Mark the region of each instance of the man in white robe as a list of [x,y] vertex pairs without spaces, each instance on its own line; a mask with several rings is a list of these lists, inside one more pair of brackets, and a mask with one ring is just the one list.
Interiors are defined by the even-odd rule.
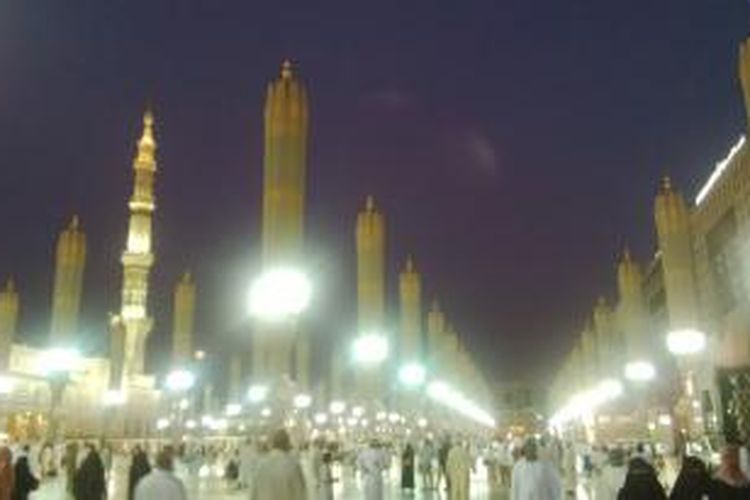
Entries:
[[250,500],[306,500],[307,496],[303,471],[299,461],[291,452],[291,443],[288,433],[282,429],[275,433],[272,439],[272,448],[259,463],[252,481]]
[[239,478],[240,488],[248,488],[252,481],[257,463],[257,454],[255,445],[251,439],[249,439],[240,447],[240,457]]
[[384,494],[383,473],[388,467],[388,459],[376,441],[373,442],[359,454],[357,461],[357,468],[361,474],[363,485],[365,500],[383,500]]
[[511,500],[562,500],[562,487],[558,471],[553,465],[538,458],[536,442],[531,438],[523,447],[523,457],[514,465],[511,484]]
[[451,500],[469,500],[469,496],[470,474],[473,467],[473,461],[469,453],[465,444],[457,443],[449,452],[446,464],[446,469],[449,487],[449,493],[448,498]]
[[174,450],[170,447],[166,447],[158,453],[155,464],[157,466],[148,474],[139,481],[136,486],[134,496],[135,500],[187,500],[187,495],[183,483],[174,474]]

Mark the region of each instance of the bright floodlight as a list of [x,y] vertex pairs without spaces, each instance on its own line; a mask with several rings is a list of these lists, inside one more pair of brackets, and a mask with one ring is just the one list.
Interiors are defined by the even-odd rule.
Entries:
[[353,347],[353,357],[355,362],[365,364],[377,364],[381,363],[387,359],[389,350],[388,340],[385,336],[376,334],[369,334],[362,336],[355,340]]
[[270,408],[266,407],[261,412],[261,416],[266,418],[271,416],[272,412],[272,411]]
[[252,315],[268,321],[278,321],[301,313],[308,307],[312,294],[312,285],[305,274],[297,270],[289,268],[280,268],[264,272],[252,285],[250,293],[250,311]]
[[667,337],[667,346],[670,353],[678,356],[695,354],[703,351],[706,346],[706,336],[703,332],[693,329],[684,329],[670,332]]
[[158,418],[156,425],[158,430],[162,430],[167,429],[170,425],[170,420],[166,418],[160,418],[159,420]]
[[263,385],[254,385],[249,388],[247,395],[248,399],[252,403],[258,403],[263,401],[266,399],[268,392],[268,388]]
[[52,348],[43,352],[39,359],[39,368],[40,372],[46,375],[57,373],[63,373],[72,371],[78,368],[81,362],[81,354],[77,349],[71,348]]
[[166,382],[166,386],[170,391],[179,392],[190,390],[195,383],[195,376],[190,371],[184,370],[174,370],[167,375]]
[[5,376],[0,376],[0,394],[8,394],[12,393],[15,387],[15,381],[13,378]]
[[328,416],[324,413],[319,413],[314,416],[314,420],[316,424],[321,425],[325,424],[328,420]]
[[309,407],[312,403],[312,397],[306,394],[299,394],[293,398],[293,403],[294,407],[298,409],[304,409]]
[[333,401],[330,405],[330,412],[335,415],[338,415],[344,412],[346,408],[346,404],[344,402],[340,401]]
[[103,404],[106,406],[121,406],[125,404],[126,400],[126,396],[124,392],[119,390],[109,390],[105,392],[103,399]]
[[656,373],[654,366],[650,362],[644,361],[633,361],[635,362],[628,363],[625,368],[625,375],[628,380],[639,382],[643,382],[651,380],[655,377]]
[[417,387],[423,385],[426,379],[426,371],[422,365],[418,363],[410,363],[403,366],[400,370],[398,375],[401,383],[408,387]]
[[361,406],[357,406],[352,409],[352,414],[354,417],[361,418],[365,413],[365,409]]
[[231,403],[226,405],[225,412],[226,416],[233,417],[239,415],[242,411],[242,405],[237,403]]

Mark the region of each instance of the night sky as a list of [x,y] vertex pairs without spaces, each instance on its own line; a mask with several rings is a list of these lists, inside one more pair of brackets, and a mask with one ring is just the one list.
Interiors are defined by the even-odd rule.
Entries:
[[742,0],[575,1],[351,2],[261,2],[0,0],[0,277],[14,274],[22,295],[22,337],[31,343],[43,341],[48,332],[54,240],[73,213],[79,213],[89,240],[82,329],[88,349],[106,349],[106,312],[119,308],[120,264],[127,223],[127,201],[132,188],[132,161],[146,103],[155,107],[159,145],[155,237],[157,261],[152,277],[151,306],[158,320],[151,340],[153,367],[166,350],[171,329],[172,286],[185,268],[192,269],[199,287],[198,341],[218,359],[247,340],[244,301],[259,254],[262,165],[262,108],[266,82],[277,76],[282,58],[294,59],[311,93],[312,128],[307,225],[310,265],[316,279],[316,301],[308,325],[321,345],[355,330],[353,222],[366,194],[373,194],[388,218],[390,318],[397,325],[396,270],[410,252],[423,274],[427,300],[437,294],[450,319],[494,381],[550,378],[600,293],[614,299],[616,257],[626,241],[642,260],[653,253],[652,204],[659,178],[667,172],[690,198],[744,129],[744,115],[736,72],[737,44],[748,34],[749,4]]

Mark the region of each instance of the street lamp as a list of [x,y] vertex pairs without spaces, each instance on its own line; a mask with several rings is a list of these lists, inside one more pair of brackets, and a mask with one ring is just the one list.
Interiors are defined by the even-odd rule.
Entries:
[[268,387],[264,385],[253,385],[248,389],[247,397],[250,402],[254,404],[259,403],[265,400],[267,396],[268,392]]
[[705,350],[706,346],[706,335],[701,331],[694,329],[683,329],[681,330],[675,330],[668,333],[666,341],[669,352],[676,356],[681,356],[697,354]]
[[169,373],[166,379],[166,388],[172,392],[184,392],[189,390],[194,386],[196,379],[194,374],[187,370],[183,370],[175,370]]
[[293,402],[294,407],[298,409],[304,409],[309,408],[312,403],[312,399],[310,395],[304,394],[299,394],[294,397]]
[[646,382],[651,380],[656,376],[656,371],[652,363],[644,360],[639,360],[628,363],[625,367],[625,378],[634,382]]
[[426,380],[426,369],[419,363],[414,362],[404,365],[399,371],[398,377],[400,382],[406,387],[411,388],[422,386]]
[[251,315],[267,321],[276,322],[285,320],[300,314],[308,307],[312,296],[312,286],[309,279],[302,271],[292,268],[277,268],[266,271],[252,283],[249,298],[249,307]]

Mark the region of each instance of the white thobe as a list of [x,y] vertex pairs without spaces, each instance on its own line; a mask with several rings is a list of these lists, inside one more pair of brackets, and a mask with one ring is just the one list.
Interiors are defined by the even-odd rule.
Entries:
[[574,448],[571,446],[565,449],[563,457],[563,466],[564,484],[566,492],[575,492],[577,484],[577,470],[576,463],[577,457]]
[[136,487],[134,496],[135,500],[187,500],[187,496],[182,482],[171,473],[157,468],[152,471],[138,482]]
[[454,446],[449,453],[446,464],[446,469],[450,487],[449,496],[450,500],[469,500],[469,495],[470,474],[472,465],[472,460],[466,449],[462,446]]
[[511,491],[511,500],[558,500],[562,499],[562,490],[559,475],[553,466],[547,462],[539,460],[533,461],[527,461],[524,457],[516,463],[513,469]]
[[306,492],[303,472],[299,461],[289,453],[274,449],[263,458],[258,465],[251,490],[251,500],[306,500]]
[[617,466],[605,465],[602,469],[601,475],[595,480],[595,498],[600,499],[616,499],[620,489],[624,486],[627,471],[625,466]]
[[246,486],[250,484],[253,478],[256,465],[257,456],[255,446],[252,444],[244,444],[240,450],[239,478],[241,483]]
[[383,472],[388,466],[387,459],[382,451],[374,448],[367,448],[360,453],[357,462],[357,466],[362,474],[365,500],[382,500],[384,495]]

